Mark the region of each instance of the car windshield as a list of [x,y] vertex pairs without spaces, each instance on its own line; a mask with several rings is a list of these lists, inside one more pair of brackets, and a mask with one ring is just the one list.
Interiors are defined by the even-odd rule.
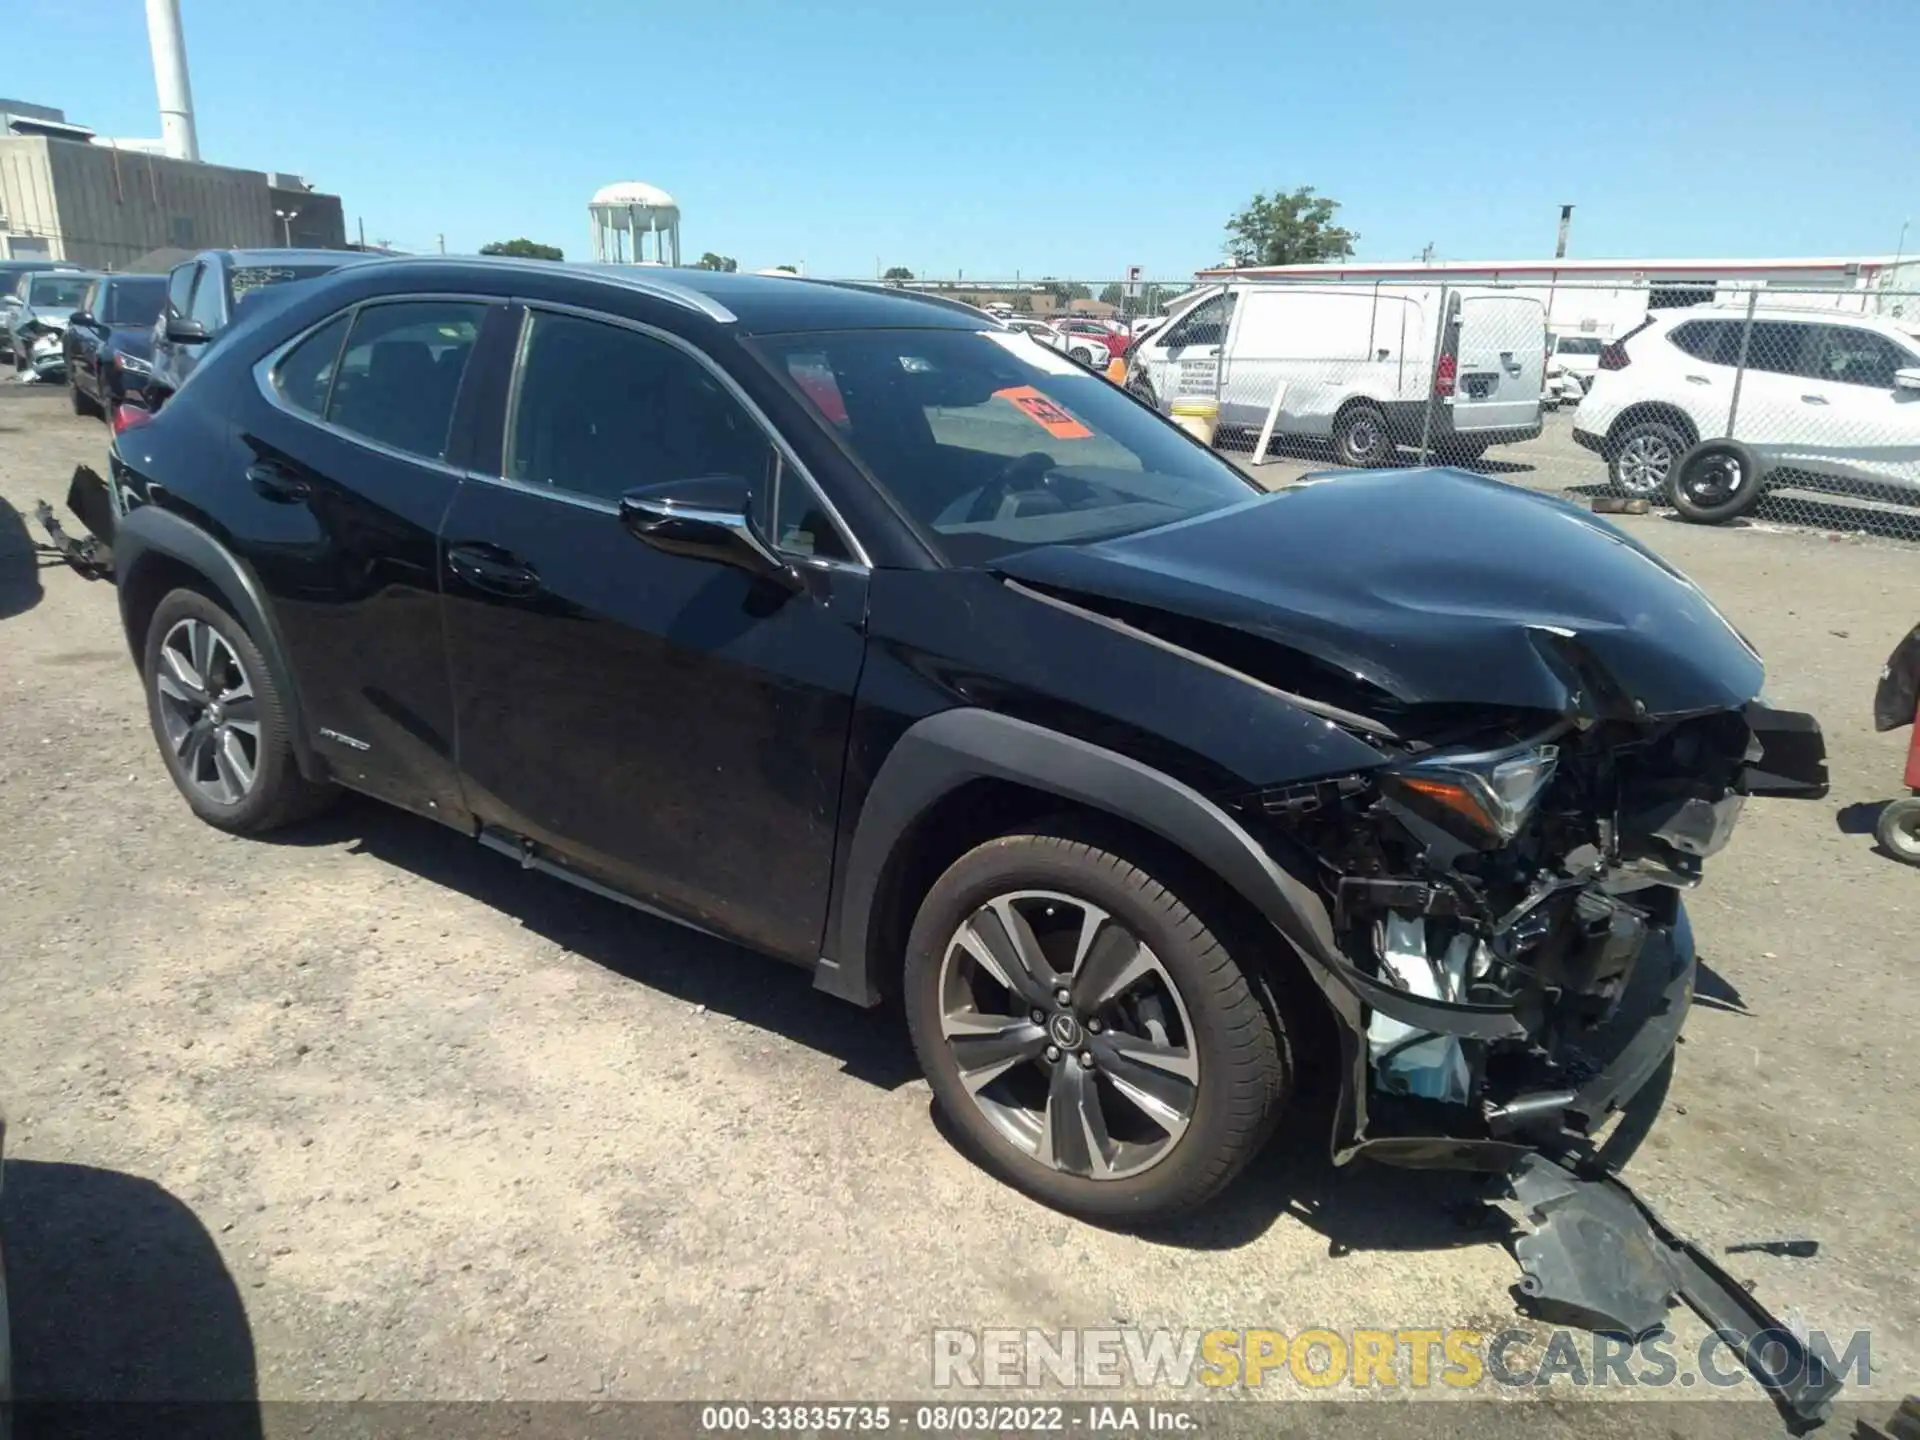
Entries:
[[70,312],[78,308],[95,276],[43,274],[32,277],[27,302],[37,309]]
[[1021,334],[952,330],[857,330],[762,337],[755,347],[775,372],[787,379],[954,565],[979,565],[1020,549],[1059,543],[1084,543],[1153,528],[1240,503],[1259,492],[1243,475],[1104,380]]
[[107,325],[151,326],[157,317],[166,292],[165,277],[156,276],[149,279],[116,281],[108,286],[104,305],[105,313],[97,318]]
[[256,265],[236,266],[230,274],[229,291],[231,300],[237,302],[251,292],[271,286],[316,277],[330,273],[340,267],[330,264],[319,263],[299,265]]

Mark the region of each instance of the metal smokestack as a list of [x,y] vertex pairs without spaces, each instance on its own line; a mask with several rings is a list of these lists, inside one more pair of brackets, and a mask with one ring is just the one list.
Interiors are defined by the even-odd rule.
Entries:
[[1571,204],[1562,204],[1561,209],[1555,255],[1555,259],[1564,258],[1566,254],[1572,213],[1575,207]]
[[197,162],[200,158],[195,126],[178,0],[147,0],[146,11],[162,127],[162,142],[167,156]]

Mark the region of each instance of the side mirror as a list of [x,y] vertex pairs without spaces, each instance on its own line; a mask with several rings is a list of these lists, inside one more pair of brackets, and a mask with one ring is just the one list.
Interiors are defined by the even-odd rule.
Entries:
[[798,590],[801,581],[794,569],[771,549],[755,530],[749,518],[751,488],[740,476],[714,475],[640,488],[623,495],[619,503],[620,522],[637,540],[665,553],[729,565]]
[[93,315],[87,311],[83,309],[73,311],[68,318],[69,327],[93,328],[96,322]]
[[1897,391],[1920,392],[1920,367],[1910,367],[1897,370],[1894,375],[1894,387]]
[[209,338],[204,325],[200,322],[183,316],[173,315],[168,318],[165,328],[166,338],[171,342],[185,344],[204,343]]

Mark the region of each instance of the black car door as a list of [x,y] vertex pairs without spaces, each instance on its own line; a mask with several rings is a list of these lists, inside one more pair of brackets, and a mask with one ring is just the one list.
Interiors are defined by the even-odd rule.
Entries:
[[[476,818],[588,876],[716,931],[793,959],[817,956],[826,903],[842,763],[863,650],[866,571],[817,503],[809,481],[715,368],[673,337],[622,321],[529,308],[504,427],[498,478],[464,480],[443,529],[445,613],[465,797]],[[625,491],[717,476],[748,480],[769,529],[795,551],[792,587],[729,565],[649,548],[624,528],[616,504]]]
[[366,302],[325,322],[263,362],[237,413],[235,466],[245,472],[251,503],[235,513],[236,539],[273,599],[310,733],[336,772],[359,789],[456,824],[462,812],[453,756],[450,699],[439,614],[437,532],[458,484],[455,413],[469,361],[492,313],[506,320],[505,307],[484,300],[401,297]]

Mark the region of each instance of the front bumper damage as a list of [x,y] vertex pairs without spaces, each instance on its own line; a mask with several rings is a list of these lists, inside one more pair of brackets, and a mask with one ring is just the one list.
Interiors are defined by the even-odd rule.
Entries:
[[1538,1313],[1638,1340],[1661,1325],[1676,1297],[1692,1308],[1740,1355],[1796,1433],[1822,1423],[1840,1383],[1761,1303],[1661,1222],[1610,1168],[1606,1123],[1644,1093],[1655,1102],[1693,1001],[1700,968],[1682,895],[1724,844],[1749,796],[1820,796],[1826,789],[1824,741],[1813,718],[1753,702],[1737,711],[1649,722],[1627,730],[1560,733],[1557,778],[1510,840],[1469,853],[1400,811],[1389,776],[1261,794],[1274,849],[1305,836],[1318,856],[1328,928],[1295,938],[1341,1023],[1341,1093],[1333,1143],[1335,1160],[1500,1172],[1536,1229],[1515,1241],[1522,1303]]
[[116,511],[107,481],[91,468],[83,465],[75,467],[67,495],[67,507],[90,532],[84,537],[69,535],[49,504],[42,500],[35,508],[35,518],[49,538],[36,547],[62,559],[89,579],[110,578],[113,572],[112,543],[115,531]]

